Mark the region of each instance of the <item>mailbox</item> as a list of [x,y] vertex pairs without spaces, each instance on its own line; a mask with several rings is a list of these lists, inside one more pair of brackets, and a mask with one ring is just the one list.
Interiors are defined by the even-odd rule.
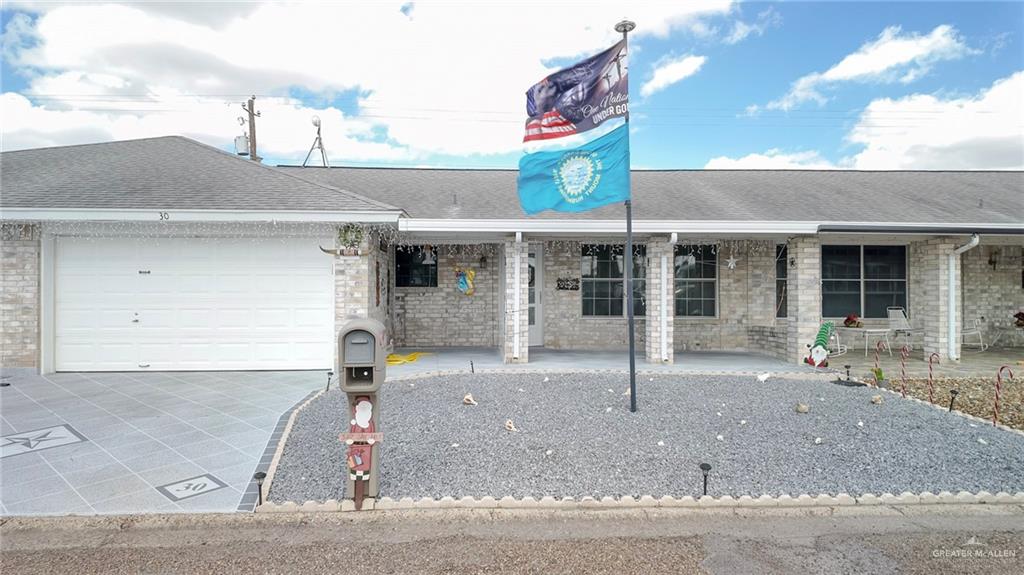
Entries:
[[347,396],[347,413],[342,415],[348,420],[348,432],[340,434],[339,439],[345,446],[346,498],[354,500],[356,509],[361,509],[364,497],[376,498],[379,491],[379,443],[383,437],[379,425],[379,406],[377,393],[386,376],[386,333],[384,325],[377,321],[368,319],[352,319],[343,326],[338,339],[339,387]]

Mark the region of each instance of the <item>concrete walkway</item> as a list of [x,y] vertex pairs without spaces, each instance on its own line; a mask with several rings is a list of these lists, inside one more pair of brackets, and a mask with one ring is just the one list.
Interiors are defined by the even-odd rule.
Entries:
[[[628,370],[628,351],[585,351],[530,348],[528,363],[507,364],[502,361],[501,351],[496,348],[473,347],[422,348],[402,348],[395,350],[396,354],[405,355],[415,352],[427,352],[414,362],[400,365],[388,366],[387,377],[399,377],[435,371],[482,369],[531,370],[560,370],[603,369]],[[641,352],[636,359],[637,370],[671,373],[715,373],[814,372],[812,368],[788,363],[777,359],[752,353],[736,352],[676,352],[674,364],[668,365],[647,363]]]
[[269,441],[275,447],[284,423],[282,417],[298,402],[327,381],[323,372],[231,372],[58,374],[43,376],[22,372],[5,372],[0,396],[0,512],[5,515],[78,514],[208,511],[222,512],[254,507],[256,492],[250,481],[257,466],[269,463],[266,453]]

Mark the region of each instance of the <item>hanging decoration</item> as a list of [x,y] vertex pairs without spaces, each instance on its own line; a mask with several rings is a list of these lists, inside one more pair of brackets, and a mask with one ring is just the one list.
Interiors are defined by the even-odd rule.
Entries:
[[472,296],[475,292],[475,286],[474,282],[476,271],[471,269],[456,269],[456,288],[462,293],[467,296]]
[[735,270],[739,258],[735,257],[735,253],[730,253],[730,257],[726,259],[726,264],[729,270]]

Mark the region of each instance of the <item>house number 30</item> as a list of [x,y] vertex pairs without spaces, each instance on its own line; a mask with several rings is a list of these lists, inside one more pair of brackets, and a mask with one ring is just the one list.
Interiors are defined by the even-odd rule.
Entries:
[[168,212],[159,212],[159,220],[169,220],[169,216]]

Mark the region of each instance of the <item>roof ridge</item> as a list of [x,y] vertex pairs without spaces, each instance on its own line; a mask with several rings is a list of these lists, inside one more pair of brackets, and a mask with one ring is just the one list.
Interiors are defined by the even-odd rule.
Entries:
[[0,154],[27,152],[33,152],[43,150],[53,150],[57,149],[107,145],[122,144],[151,140],[168,139],[181,139],[190,140],[187,137],[175,134],[170,135],[155,136],[140,138],[136,138],[98,142],[92,142],[72,144],[26,148],[11,150],[0,150]]
[[[738,172],[765,173],[866,173],[889,174],[912,173],[941,173],[964,174],[993,173],[1011,173],[1024,174],[1024,170],[1014,169],[1000,170],[996,169],[958,170],[943,169],[939,170],[909,169],[893,170],[872,170],[836,168],[832,169],[812,168],[729,168],[722,169],[695,168],[630,168],[632,173],[649,173],[653,172],[670,173],[688,172],[701,173],[734,173]],[[488,168],[454,167],[378,166],[304,166],[288,164],[279,164],[273,167],[279,169],[283,168],[289,171],[300,169],[305,170],[373,170],[418,171],[475,172],[519,172],[518,168]]]
[[247,159],[220,149],[216,147],[184,136],[169,136],[173,138],[177,138],[194,145],[214,151],[232,159],[244,162],[263,169],[336,193],[340,193],[362,201],[380,208],[393,211],[405,211],[402,209],[350,191],[321,183],[308,180],[267,165]]

